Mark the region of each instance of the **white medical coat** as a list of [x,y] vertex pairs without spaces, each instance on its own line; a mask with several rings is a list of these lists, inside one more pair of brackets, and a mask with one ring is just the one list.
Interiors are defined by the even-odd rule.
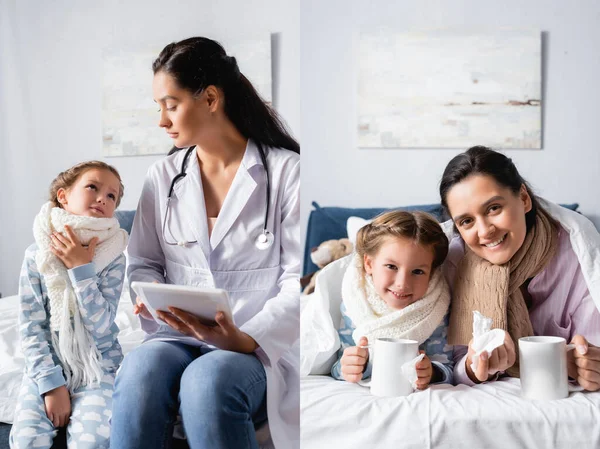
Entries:
[[[267,250],[256,249],[255,239],[262,231],[266,206],[266,180],[264,168],[256,145],[249,139],[245,153],[209,238],[203,190],[199,164],[195,151],[189,158],[185,177],[175,184],[165,235],[168,242],[197,241],[184,246],[168,245],[163,237],[163,226],[168,192],[172,179],[179,173],[186,151],[182,150],[152,165],[148,171],[134,221],[128,248],[129,262],[128,273],[129,281],[156,281],[163,283],[223,288],[228,291],[235,324],[258,343],[257,355],[265,368],[267,380],[267,411],[272,440],[277,449],[299,448],[299,283],[301,258],[299,216],[300,159],[298,154],[282,149],[264,148],[270,175],[271,191],[268,228],[274,235],[274,244]],[[143,328],[148,334],[147,339],[177,339],[193,344],[203,344],[197,340],[185,336],[169,327],[141,318]]]

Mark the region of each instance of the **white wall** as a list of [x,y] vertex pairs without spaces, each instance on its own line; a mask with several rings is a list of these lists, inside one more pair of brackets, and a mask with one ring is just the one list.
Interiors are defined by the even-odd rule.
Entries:
[[[59,172],[80,161],[101,158],[119,170],[126,186],[126,193],[120,209],[135,209],[147,168],[161,156],[102,158],[101,121],[102,50],[107,47],[145,45],[155,45],[161,48],[170,42],[192,36],[201,35],[219,39],[263,32],[280,33],[274,59],[274,104],[298,139],[300,126],[299,59],[299,0],[196,0],[167,2],[158,0],[84,2],[64,0],[48,2],[41,0],[0,0],[0,151],[0,209],[4,220],[0,220],[0,291],[4,296],[16,293],[19,269],[25,248],[33,241],[31,226],[34,218],[46,196],[49,183]],[[7,170],[19,179],[18,186],[11,182]],[[148,95],[151,96],[151,71],[149,67]]]
[[354,41],[359,30],[383,26],[405,31],[445,29],[486,31],[500,27],[533,28],[544,32],[543,53],[543,149],[505,151],[538,194],[556,202],[579,202],[581,211],[593,220],[600,230],[600,114],[597,109],[600,102],[600,56],[600,2],[589,0],[566,2],[562,0],[509,0],[501,2],[488,0],[420,1],[303,0],[301,4],[301,78],[302,98],[301,109],[302,131],[302,211],[304,227],[314,199],[322,206],[386,207],[439,202],[438,185],[447,161],[463,150],[420,149],[369,150],[356,148],[356,61]]

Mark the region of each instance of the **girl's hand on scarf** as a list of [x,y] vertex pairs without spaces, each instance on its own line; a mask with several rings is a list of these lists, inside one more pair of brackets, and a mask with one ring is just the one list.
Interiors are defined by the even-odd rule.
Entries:
[[243,332],[222,312],[217,312],[215,319],[215,323],[207,323],[202,319],[190,313],[174,307],[169,307],[169,312],[161,311],[157,311],[159,318],[164,321],[170,326],[183,334],[196,338],[207,343],[215,346],[220,349],[243,353],[253,353],[259,346],[255,340],[247,334]]
[[366,337],[361,337],[358,343],[358,346],[348,347],[345,349],[340,362],[341,364],[341,372],[344,379],[349,382],[356,383],[361,380],[368,360],[369,353],[367,348],[361,348],[361,346],[368,346],[368,341]]
[[571,343],[576,345],[575,349],[568,352],[568,373],[570,377],[576,380],[581,387],[588,391],[596,391],[600,390],[600,348],[590,343],[582,335],[575,335],[571,341]]
[[472,340],[470,341],[466,361],[466,372],[470,379],[475,383],[479,383],[490,380],[496,373],[505,371],[509,368],[513,366],[516,360],[516,352],[514,343],[508,332],[505,332],[505,336],[504,343],[500,346],[493,350],[490,357],[485,350],[479,357],[479,363],[476,372],[471,371],[472,358],[476,352],[472,349]]
[[71,411],[71,402],[70,395],[66,387],[67,386],[60,386],[44,394],[44,402],[47,416],[53,424],[55,428],[66,427],[69,422]]
[[65,224],[65,231],[67,235],[65,236],[58,232],[54,232],[50,235],[51,241],[51,251],[63,262],[67,269],[71,269],[83,265],[90,263],[93,259],[96,246],[98,242],[98,238],[94,237],[87,247],[83,246],[78,238],[69,226]]
[[[430,383],[432,378],[433,370],[431,362],[429,358],[425,354],[425,357],[421,361],[417,363],[415,367],[417,372],[417,389],[422,390],[426,389]],[[421,349],[418,353],[422,354],[425,352]]]

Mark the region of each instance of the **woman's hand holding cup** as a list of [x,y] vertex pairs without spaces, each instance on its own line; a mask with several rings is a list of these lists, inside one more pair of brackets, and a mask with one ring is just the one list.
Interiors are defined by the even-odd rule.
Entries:
[[582,335],[575,335],[571,341],[571,343],[576,345],[574,350],[569,352],[567,356],[568,373],[569,377],[575,379],[581,387],[588,391],[596,391],[600,390],[600,348],[590,343]]
[[368,360],[369,354],[368,349],[365,347],[368,346],[368,341],[366,337],[361,337],[358,343],[358,346],[354,346],[346,348],[341,359],[341,371],[344,379],[349,382],[356,383],[361,380]]

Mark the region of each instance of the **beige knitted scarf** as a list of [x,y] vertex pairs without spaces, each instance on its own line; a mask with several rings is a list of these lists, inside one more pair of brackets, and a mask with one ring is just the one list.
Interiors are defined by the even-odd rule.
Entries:
[[538,207],[535,224],[527,234],[523,244],[508,263],[501,265],[495,265],[478,256],[465,245],[465,253],[458,266],[454,286],[448,336],[449,344],[467,345],[472,337],[472,330],[473,311],[476,310],[493,320],[493,328],[499,328],[508,331],[515,344],[517,355],[515,365],[507,370],[508,374],[519,378],[518,339],[525,336],[534,335],[528,309],[521,290],[526,280],[535,276],[543,270],[556,253],[558,242],[558,234],[552,218],[542,209]]

